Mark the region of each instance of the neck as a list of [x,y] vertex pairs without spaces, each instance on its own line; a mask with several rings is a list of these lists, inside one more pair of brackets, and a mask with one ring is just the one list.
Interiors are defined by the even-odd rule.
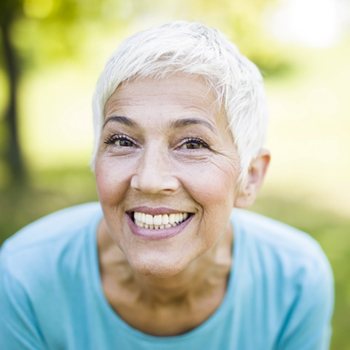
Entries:
[[226,254],[220,255],[220,251],[225,249],[217,250],[213,249],[191,263],[187,269],[175,275],[168,278],[158,278],[153,276],[149,276],[134,274],[135,282],[146,299],[153,303],[162,304],[169,304],[181,300],[189,302],[197,297],[206,293],[210,294],[212,290],[219,288],[226,288],[227,281],[231,266],[231,249],[226,249]]
[[179,302],[180,299],[185,303],[190,301],[205,293],[210,294],[213,290],[226,288],[227,281],[231,267],[232,257],[231,248],[233,239],[231,229],[228,230],[210,250],[192,262],[186,269],[175,275],[167,278],[150,275],[143,275],[132,269],[121,250],[108,234],[101,223],[99,231],[99,246],[100,268],[103,283],[106,291],[114,291],[122,289],[128,292],[129,296],[133,295],[134,302],[137,301],[152,305],[165,305]]
[[105,230],[99,228],[98,243],[101,278],[103,288],[106,298],[111,306],[126,323],[146,333],[161,336],[170,336],[184,333],[196,327],[205,321],[220,305],[226,292],[227,282],[231,266],[231,259],[232,233],[229,229],[221,238],[214,247],[191,263],[186,269],[175,275],[165,278],[137,273],[129,264],[123,253]]

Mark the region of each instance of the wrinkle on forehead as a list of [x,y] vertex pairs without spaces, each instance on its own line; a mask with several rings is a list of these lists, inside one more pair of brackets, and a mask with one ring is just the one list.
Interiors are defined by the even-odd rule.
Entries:
[[[172,91],[172,96],[174,97],[178,96],[179,100],[189,109],[198,109],[198,105],[202,105],[204,101],[214,101],[210,107],[212,112],[218,112],[221,108],[215,93],[210,86],[202,76],[182,73],[178,73],[171,75],[171,79],[157,79],[150,77],[139,77],[122,82],[108,99],[105,105],[104,111],[106,115],[111,103],[112,105],[137,106],[143,103],[137,99],[137,95],[142,93],[144,95],[147,90],[147,96],[150,100],[157,99],[157,103],[161,106],[164,102],[163,99],[159,99],[160,94],[166,95],[167,93],[166,85],[171,86],[178,84],[181,89],[177,94],[176,91]],[[186,83],[186,79],[191,79],[192,82],[198,82],[195,89],[187,84]],[[147,89],[147,85],[150,85],[152,82],[152,89]],[[155,81],[161,81],[161,84],[154,84]],[[130,85],[132,90],[132,95],[130,95]],[[186,95],[182,94],[185,90]]]

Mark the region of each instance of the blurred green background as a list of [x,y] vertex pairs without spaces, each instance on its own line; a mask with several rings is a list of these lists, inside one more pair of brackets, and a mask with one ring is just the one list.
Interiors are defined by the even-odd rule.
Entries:
[[91,98],[96,80],[107,58],[123,38],[138,30],[174,19],[198,20],[222,30],[259,66],[265,78],[270,108],[270,129],[267,143],[272,153],[272,162],[264,188],[259,199],[253,209],[309,232],[321,243],[334,269],[336,293],[332,349],[350,349],[349,321],[350,317],[350,157],[350,107],[349,103],[350,59],[350,6],[347,0],[152,0],[2,0],[0,6],[1,35],[0,44],[0,242],[31,221],[54,210],[74,204],[97,199],[93,177],[88,166],[92,143]]

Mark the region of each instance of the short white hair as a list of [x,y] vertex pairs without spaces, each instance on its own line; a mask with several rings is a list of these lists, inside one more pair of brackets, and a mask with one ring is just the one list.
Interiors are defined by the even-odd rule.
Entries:
[[161,79],[178,72],[202,76],[216,94],[221,105],[225,111],[228,123],[240,158],[241,180],[246,176],[251,162],[259,153],[264,144],[267,124],[267,109],[262,77],[256,66],[244,56],[240,52],[236,46],[217,30],[196,22],[176,21],[140,32],[126,39],[114,53],[107,63],[98,81],[93,99],[94,140],[94,147],[91,166],[94,169],[104,117],[104,110],[106,102],[121,83],[134,78],[151,77]]

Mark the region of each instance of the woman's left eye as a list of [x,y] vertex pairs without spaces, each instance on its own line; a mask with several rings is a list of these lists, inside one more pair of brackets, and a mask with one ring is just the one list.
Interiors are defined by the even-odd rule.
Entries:
[[182,141],[184,142],[181,143],[179,148],[193,150],[205,148],[209,148],[209,146],[206,142],[199,138],[189,138]]

